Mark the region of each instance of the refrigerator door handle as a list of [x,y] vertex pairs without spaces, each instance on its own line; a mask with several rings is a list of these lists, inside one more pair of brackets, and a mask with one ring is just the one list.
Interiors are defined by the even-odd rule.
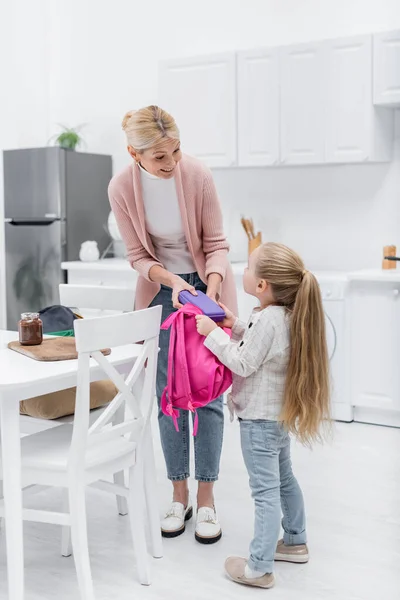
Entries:
[[33,221],[34,220],[23,220],[21,219],[15,220],[11,218],[8,218],[4,221],[13,226],[46,226],[50,225],[59,220],[60,219],[37,219]]

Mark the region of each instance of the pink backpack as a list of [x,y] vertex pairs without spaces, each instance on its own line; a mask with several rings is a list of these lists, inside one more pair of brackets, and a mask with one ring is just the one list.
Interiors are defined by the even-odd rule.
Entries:
[[[200,309],[191,304],[186,304],[181,308],[170,315],[160,327],[164,330],[171,328],[168,362],[167,383],[161,399],[161,408],[164,414],[172,417],[177,431],[179,431],[178,425],[179,409],[188,410],[195,413],[193,436],[197,434],[198,424],[197,409],[213,401],[226,391],[232,383],[232,372],[220,362],[215,355],[204,346],[204,337],[197,333],[195,316],[202,313]],[[230,329],[225,329],[226,333],[231,334]]]

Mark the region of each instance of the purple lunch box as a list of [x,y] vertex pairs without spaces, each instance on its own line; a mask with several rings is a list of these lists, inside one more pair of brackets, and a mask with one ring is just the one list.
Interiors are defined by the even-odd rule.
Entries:
[[179,302],[184,305],[188,303],[192,304],[202,310],[203,314],[207,316],[216,322],[222,321],[225,317],[225,313],[222,308],[205,294],[197,289],[197,296],[195,296],[186,290],[179,293]]

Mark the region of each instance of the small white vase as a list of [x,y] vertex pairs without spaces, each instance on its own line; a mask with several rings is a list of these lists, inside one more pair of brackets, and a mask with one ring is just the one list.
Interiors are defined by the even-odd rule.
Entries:
[[96,241],[86,241],[82,243],[80,250],[79,255],[80,260],[84,262],[90,262],[99,260],[100,254],[98,246]]

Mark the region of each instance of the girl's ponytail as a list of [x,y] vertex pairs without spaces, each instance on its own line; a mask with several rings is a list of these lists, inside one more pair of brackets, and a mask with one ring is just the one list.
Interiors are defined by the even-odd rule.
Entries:
[[291,314],[290,332],[291,338],[291,348],[286,381],[283,408],[281,417],[289,431],[293,432],[302,442],[307,444],[320,439],[320,425],[329,421],[330,417],[330,392],[329,361],[326,341],[325,318],[319,286],[313,274],[305,270],[301,274],[301,282],[298,288]]

